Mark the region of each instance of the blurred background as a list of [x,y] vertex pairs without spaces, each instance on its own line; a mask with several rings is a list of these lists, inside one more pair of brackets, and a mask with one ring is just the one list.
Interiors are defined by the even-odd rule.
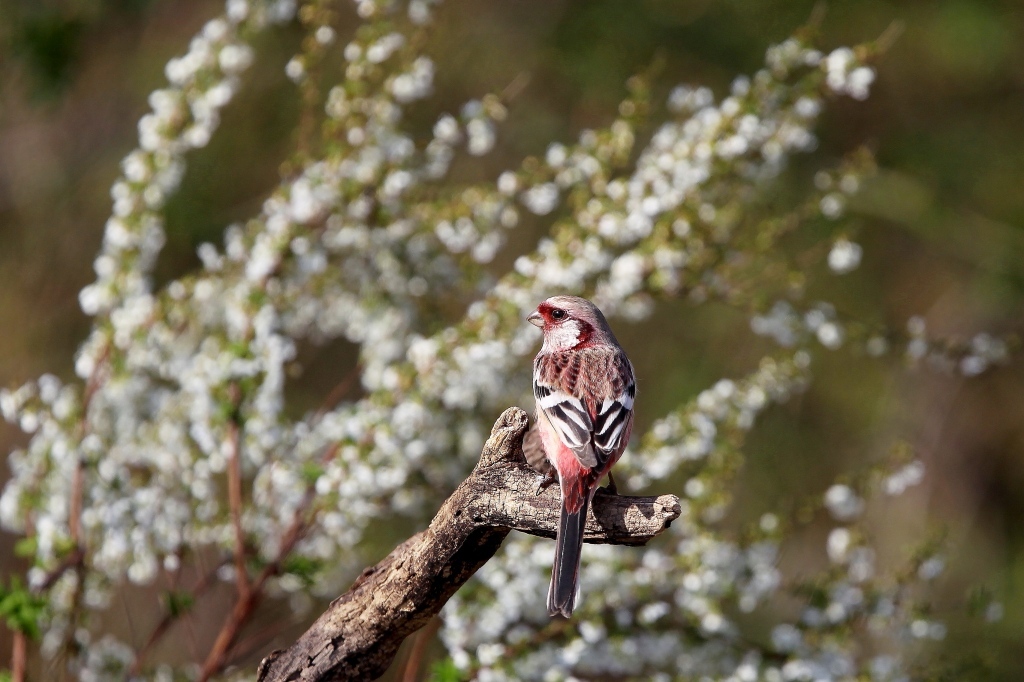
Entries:
[[[896,23],[903,31],[877,65],[878,77],[868,101],[837,100],[828,106],[814,154],[795,161],[779,188],[809,183],[812,171],[864,145],[875,152],[881,170],[851,207],[853,237],[865,247],[863,267],[842,279],[819,272],[811,295],[831,300],[846,314],[901,330],[911,315],[923,315],[932,334],[968,339],[977,332],[1024,333],[1024,5],[1014,0],[833,1],[825,4],[818,45],[824,50],[874,39]],[[1021,680],[1024,668],[1024,363],[1020,357],[975,379],[905,368],[899,357],[875,360],[843,350],[822,355],[811,391],[765,417],[748,439],[748,464],[738,483],[733,523],[740,524],[769,510],[790,508],[807,491],[824,490],[838,475],[881,462],[901,440],[912,446],[928,467],[927,481],[907,498],[874,506],[879,544],[896,558],[904,557],[912,542],[944,529],[950,549],[936,616],[950,615],[947,642],[936,657],[954,661],[985,658],[990,679]],[[76,295],[89,281],[110,204],[109,191],[122,157],[133,148],[148,93],[164,84],[163,64],[184,50],[193,32],[221,10],[221,2],[153,0],[0,1],[0,385],[14,386],[48,371],[71,380],[74,351],[89,329]],[[441,111],[457,111],[463,101],[517,84],[494,154],[457,165],[455,179],[488,179],[553,142],[574,140],[580,129],[609,122],[629,76],[657,63],[660,92],[679,82],[708,85],[721,96],[735,76],[761,67],[765,49],[808,21],[816,4],[805,0],[633,0],[522,0],[509,4],[455,0],[441,5],[430,52],[437,63],[436,96],[416,109],[410,125],[427,127]],[[283,66],[299,48],[298,25],[269,33],[258,46],[258,61],[209,146],[191,156],[183,186],[168,208],[168,240],[157,273],[162,281],[198,266],[197,245],[219,240],[225,225],[252,215],[277,181],[294,143],[298,108]],[[750,333],[746,315],[722,305],[662,304],[652,320],[616,331],[637,366],[643,390],[638,433],[661,414],[724,377],[742,377],[770,347]],[[352,351],[341,343],[304,350],[305,371],[290,387],[296,413],[318,404],[353,364]],[[1004,606],[1004,619],[984,631],[963,616],[972,588],[988,588]],[[535,218],[525,222],[494,267],[497,273],[537,240],[549,223]],[[798,541],[781,559],[790,576],[813,569]],[[12,535],[0,537],[0,574],[16,569]],[[0,453],[25,440],[15,428],[0,423]],[[806,539],[820,549],[825,526],[810,524]],[[343,37],[349,3],[339,3]],[[393,544],[369,552],[382,556]]]

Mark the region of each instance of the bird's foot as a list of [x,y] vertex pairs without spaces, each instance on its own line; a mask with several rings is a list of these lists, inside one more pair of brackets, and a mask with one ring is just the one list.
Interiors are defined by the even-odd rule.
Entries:
[[538,496],[549,487],[558,481],[558,475],[556,470],[553,467],[544,472],[540,479],[536,493]]
[[608,476],[609,484],[603,489],[609,494],[614,495],[618,494],[617,490],[617,486],[615,482],[614,478],[611,472],[609,470]]

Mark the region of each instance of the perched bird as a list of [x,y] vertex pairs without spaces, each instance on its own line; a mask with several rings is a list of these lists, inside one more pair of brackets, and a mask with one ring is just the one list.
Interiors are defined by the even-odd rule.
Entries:
[[571,616],[577,600],[580,561],[587,510],[600,482],[625,450],[633,425],[633,406],[636,389],[632,365],[617,341],[601,311],[591,301],[575,296],[554,296],[542,302],[526,319],[543,330],[543,346],[534,361],[533,387],[536,400],[538,429],[545,456],[557,472],[562,502],[552,577],[548,595],[549,615]]

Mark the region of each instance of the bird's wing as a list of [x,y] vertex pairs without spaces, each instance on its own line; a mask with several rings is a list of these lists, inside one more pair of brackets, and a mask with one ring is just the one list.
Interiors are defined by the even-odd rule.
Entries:
[[636,388],[630,371],[629,380],[618,395],[604,400],[596,405],[593,435],[593,444],[599,461],[603,464],[610,458],[622,452],[627,442],[632,429],[633,413],[633,406]]
[[535,379],[534,384],[534,393],[540,411],[554,429],[562,443],[572,451],[583,466],[593,468],[599,463],[592,442],[593,422],[581,400],[553,386],[542,384]]
[[539,473],[547,475],[552,471],[552,464],[547,458],[540,430],[540,426],[538,422],[534,422],[531,427],[524,436],[522,448],[527,462],[533,470]]

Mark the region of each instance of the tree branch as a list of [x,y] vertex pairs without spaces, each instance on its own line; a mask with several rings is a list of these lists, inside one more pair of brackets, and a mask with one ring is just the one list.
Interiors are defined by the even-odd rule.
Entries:
[[[405,541],[377,565],[364,570],[348,592],[337,598],[301,638],[285,650],[272,652],[259,666],[257,677],[260,682],[359,680],[375,679],[385,672],[403,640],[428,622],[464,582],[494,555],[504,538],[513,529],[543,537],[555,537],[560,505],[559,491],[553,486],[537,495],[539,476],[527,465],[522,452],[522,441],[528,427],[528,415],[520,408],[509,408],[498,418],[475,469],[442,506],[427,529]],[[680,514],[679,498],[669,495],[654,497],[627,497],[598,492],[588,516],[584,540],[593,543],[642,545],[667,528]]]

